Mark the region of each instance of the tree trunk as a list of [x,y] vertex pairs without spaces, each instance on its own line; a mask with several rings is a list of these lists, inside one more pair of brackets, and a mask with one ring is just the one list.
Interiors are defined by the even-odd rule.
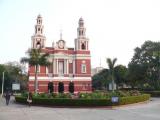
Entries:
[[114,92],[114,79],[112,74],[112,92]]
[[34,88],[35,94],[39,93],[38,92],[37,93],[38,89],[37,77],[38,69],[38,65],[36,65],[35,68],[35,75]]

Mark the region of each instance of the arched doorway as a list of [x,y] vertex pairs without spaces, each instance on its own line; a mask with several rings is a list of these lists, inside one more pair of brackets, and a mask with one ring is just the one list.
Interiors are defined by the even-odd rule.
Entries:
[[85,50],[86,48],[85,44],[83,42],[81,46],[82,50]]
[[48,93],[50,93],[54,92],[53,89],[54,91],[54,87],[53,82],[49,82],[48,85]]
[[58,91],[59,93],[63,93],[64,91],[64,83],[63,82],[59,82],[58,85]]
[[40,42],[37,42],[36,46],[37,48],[41,48],[41,46]]
[[74,84],[75,83],[71,82],[69,84],[69,91],[70,93],[74,93]]

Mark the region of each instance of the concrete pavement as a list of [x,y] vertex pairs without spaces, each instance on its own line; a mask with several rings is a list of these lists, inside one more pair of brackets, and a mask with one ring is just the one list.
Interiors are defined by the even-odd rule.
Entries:
[[22,105],[14,103],[14,99],[13,97],[9,106],[6,106],[5,104],[5,100],[1,98],[0,99],[0,120],[160,120],[160,98],[152,98],[152,101],[140,104],[130,105],[125,106],[117,107],[113,109],[107,108],[61,108],[43,107],[33,106],[29,107],[26,105]]

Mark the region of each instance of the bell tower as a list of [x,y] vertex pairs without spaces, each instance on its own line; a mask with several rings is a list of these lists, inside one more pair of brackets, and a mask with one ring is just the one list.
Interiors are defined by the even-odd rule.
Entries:
[[32,48],[37,49],[41,48],[45,48],[45,44],[46,38],[43,33],[44,26],[42,24],[42,19],[41,15],[38,15],[36,21],[37,19],[37,22],[35,26],[35,32],[33,36],[31,37],[32,41],[32,46],[31,44]]
[[86,38],[86,28],[84,26],[84,21],[81,17],[79,20],[77,31],[77,38],[75,40],[75,50],[87,50],[90,48],[88,46],[89,40],[90,39]]

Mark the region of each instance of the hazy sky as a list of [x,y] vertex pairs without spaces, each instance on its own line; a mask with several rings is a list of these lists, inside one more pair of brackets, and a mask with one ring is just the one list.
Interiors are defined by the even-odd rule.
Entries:
[[87,37],[90,39],[90,47],[92,59],[92,67],[99,66],[101,58],[102,67],[106,67],[106,58],[108,57],[112,58],[116,57],[118,59],[117,63],[120,64],[127,65],[131,59],[133,55],[135,47],[140,46],[147,40],[151,40],[156,41],[160,40],[160,0],[0,0],[0,63],[5,63],[9,61],[19,61],[21,57],[25,56],[25,52],[31,45],[31,37],[34,33],[34,26],[36,23],[36,18],[38,14],[41,14],[43,18],[44,30],[45,35],[47,39],[47,46],[51,46],[51,43],[59,40],[60,33],[60,29],[64,30],[63,31],[63,39],[65,40],[68,47],[74,47],[74,40],[77,36],[78,21],[80,17],[83,17],[87,31],[86,32]]

